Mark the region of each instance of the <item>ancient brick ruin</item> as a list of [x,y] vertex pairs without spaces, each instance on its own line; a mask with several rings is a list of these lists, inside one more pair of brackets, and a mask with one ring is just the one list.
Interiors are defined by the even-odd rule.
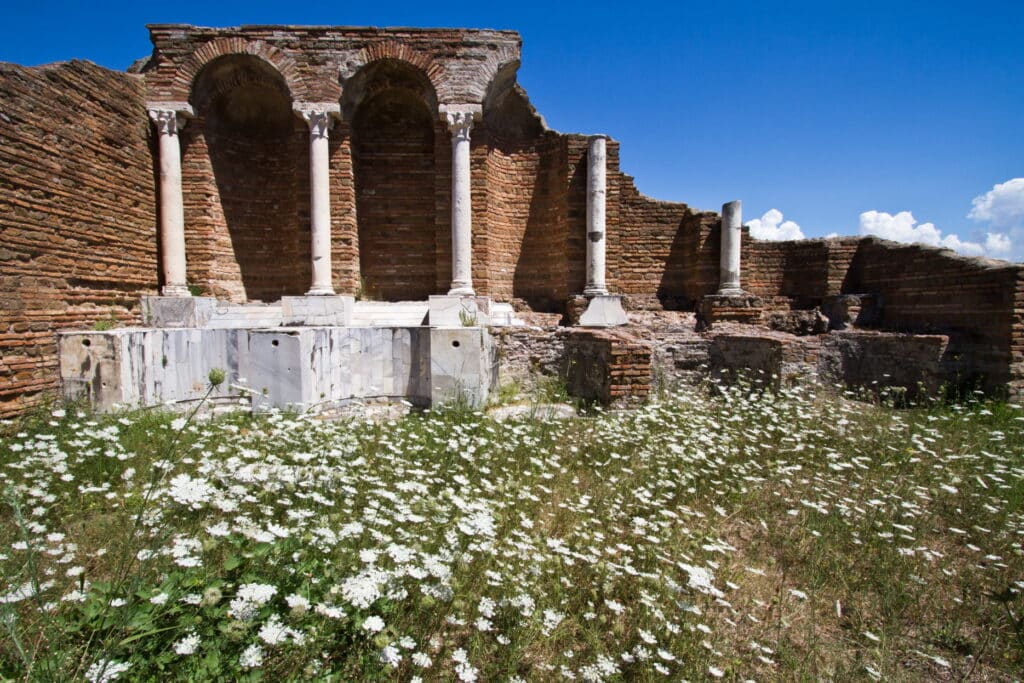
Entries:
[[[202,387],[206,366],[219,364],[274,405],[401,397],[428,403],[473,386],[478,401],[497,380],[494,369],[526,381],[538,373],[562,374],[578,394],[607,401],[642,397],[655,382],[751,368],[779,378],[806,374],[855,384],[890,383],[933,391],[954,383],[1020,398],[1024,389],[1023,266],[864,237],[759,243],[743,229],[738,203],[724,206],[723,215],[644,197],[619,167],[619,144],[608,137],[550,131],[516,81],[521,39],[512,31],[263,26],[220,29],[153,24],[153,54],[123,74],[80,61],[35,67],[0,64],[0,417],[17,414],[63,384],[66,393],[146,403],[193,397]],[[280,373],[295,375],[284,386],[275,384]]]

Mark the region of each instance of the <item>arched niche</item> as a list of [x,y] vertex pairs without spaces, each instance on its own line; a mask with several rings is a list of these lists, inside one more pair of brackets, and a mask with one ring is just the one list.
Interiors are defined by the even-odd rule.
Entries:
[[425,73],[411,64],[395,59],[381,59],[366,66],[346,82],[342,102],[343,115],[351,124],[353,170],[355,183],[362,297],[384,301],[421,300],[437,292],[436,219],[436,180],[435,141],[440,130],[435,92]]
[[281,74],[268,62],[254,55],[234,54],[219,57],[206,64],[195,78],[190,97],[197,118],[188,128],[183,168],[183,187],[186,205],[190,260],[198,284],[209,293],[235,301],[275,301],[282,296],[303,294],[310,280],[308,134],[306,126],[293,112],[291,94]]

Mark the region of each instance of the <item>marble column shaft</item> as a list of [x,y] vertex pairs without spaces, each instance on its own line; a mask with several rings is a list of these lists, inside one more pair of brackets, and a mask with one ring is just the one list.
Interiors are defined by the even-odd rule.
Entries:
[[176,109],[150,108],[148,114],[156,126],[158,135],[160,211],[160,234],[164,283],[161,293],[165,296],[191,296],[187,286],[183,199],[182,194],[181,153],[179,133],[185,121]]
[[315,109],[307,109],[300,112],[310,129],[310,164],[311,263],[312,277],[311,288],[306,294],[312,296],[334,295],[332,276],[330,192],[329,151],[329,133],[333,120],[330,111]]
[[606,138],[602,136],[591,136],[588,140],[588,157],[586,220],[587,232],[586,249],[587,261],[585,295],[590,296],[604,295],[608,294],[606,282],[606,187],[607,161]]
[[473,122],[472,112],[448,111],[446,115],[447,124],[452,136],[452,195],[451,199],[452,211],[452,280],[449,295],[458,295],[471,296],[475,295],[472,283],[472,228],[470,134]]
[[722,210],[720,260],[720,283],[718,294],[723,295],[742,294],[740,281],[742,227],[742,201],[736,200],[723,205]]

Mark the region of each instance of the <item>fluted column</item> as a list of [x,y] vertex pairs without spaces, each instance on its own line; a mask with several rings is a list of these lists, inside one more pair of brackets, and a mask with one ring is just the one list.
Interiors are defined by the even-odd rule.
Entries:
[[323,105],[312,105],[302,106],[296,109],[310,128],[310,175],[311,259],[312,283],[307,295],[314,296],[335,295],[332,280],[330,193],[329,154],[329,131],[333,124],[333,117],[339,109],[337,104],[330,103]]
[[184,222],[179,131],[185,124],[185,113],[191,114],[190,106],[182,104],[151,105],[148,110],[149,116],[156,126],[158,136],[160,211],[160,234],[164,283],[161,293],[165,296],[191,296],[187,286]]
[[587,233],[586,248],[587,260],[585,296],[608,295],[606,282],[606,170],[607,164],[606,137],[599,135],[588,138],[588,162],[586,217]]
[[470,132],[473,124],[474,112],[469,109],[453,109],[444,111],[447,124],[452,136],[452,195],[451,199],[452,213],[451,223],[452,231],[452,280],[449,295],[475,295],[472,283],[472,216],[471,193]]
[[722,205],[720,263],[720,283],[718,294],[723,295],[743,294],[740,283],[740,276],[742,225],[742,206],[741,201],[737,200]]

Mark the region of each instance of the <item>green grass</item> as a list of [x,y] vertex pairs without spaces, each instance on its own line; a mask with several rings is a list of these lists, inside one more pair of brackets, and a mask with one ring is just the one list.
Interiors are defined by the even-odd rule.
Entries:
[[[2,427],[0,481],[6,492],[0,537],[0,607],[0,675],[11,679],[56,680],[102,676],[103,661],[127,665],[121,680],[552,680],[574,677],[578,680],[944,680],[1015,680],[1023,671],[1024,411],[1010,405],[972,401],[900,409],[798,387],[762,394],[741,386],[729,389],[682,388],[635,411],[595,414],[570,420],[527,418],[498,422],[470,410],[425,412],[382,423],[326,422],[300,415],[231,416],[197,422],[153,410],[99,417],[72,406]],[[264,586],[266,600],[239,599],[253,585]]]

